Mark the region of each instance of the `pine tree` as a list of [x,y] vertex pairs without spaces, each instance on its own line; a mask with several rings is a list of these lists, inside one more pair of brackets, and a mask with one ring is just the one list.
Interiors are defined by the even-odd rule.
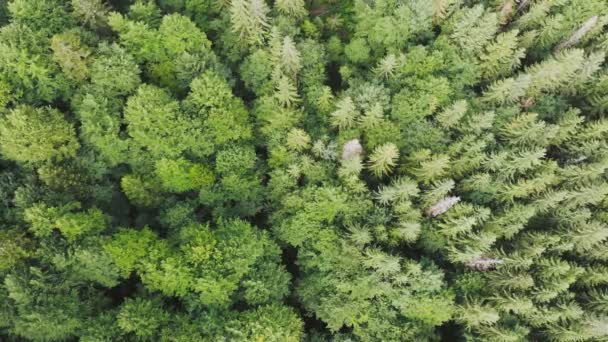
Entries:
[[369,169],[375,176],[379,177],[390,173],[396,164],[399,154],[398,148],[393,143],[389,143],[384,145],[376,147],[369,157]]
[[193,341],[434,341],[445,339],[479,341],[603,341],[608,339],[608,184],[608,121],[603,116],[608,108],[607,34],[608,10],[605,0],[446,0],[374,1],[232,0],[202,1],[0,0],[0,310],[0,340],[65,341]]
[[525,56],[525,50],[521,48],[518,48],[518,30],[513,30],[498,35],[493,43],[485,47],[485,53],[479,56],[481,63],[481,69],[482,77],[489,79],[493,79],[497,77],[506,75],[510,73],[514,70],[519,67],[521,59]]
[[410,171],[420,182],[427,183],[437,180],[446,175],[446,172],[449,167],[450,158],[446,155],[441,155],[431,156],[428,150],[423,150],[415,153],[410,157],[412,166]]
[[296,151],[300,151],[308,148],[310,143],[310,136],[306,132],[301,129],[293,129],[288,133],[287,140],[287,146],[291,149]]
[[279,104],[285,107],[291,107],[300,101],[296,87],[288,77],[283,76],[278,79],[276,85],[274,97]]
[[307,12],[304,6],[304,0],[279,0],[275,2],[275,6],[280,13],[291,16],[295,18],[300,18],[306,15]]
[[468,105],[466,100],[460,100],[453,103],[450,107],[446,108],[443,112],[438,114],[436,118],[437,120],[443,128],[448,129],[455,127],[464,116],[468,109]]
[[376,67],[375,72],[378,76],[385,79],[389,79],[393,77],[400,63],[396,55],[391,53],[386,56],[381,60],[378,63]]
[[348,129],[356,123],[356,119],[359,114],[352,99],[349,97],[345,97],[338,101],[336,105],[337,109],[331,113],[331,120],[332,126],[336,127],[340,129]]
[[480,51],[494,36],[498,28],[498,18],[496,13],[491,12],[484,15],[484,8],[481,4],[468,9],[462,9],[456,13],[452,18],[450,38],[465,52],[469,52]]
[[230,10],[232,30],[242,39],[250,45],[260,45],[264,42],[265,36],[270,26],[268,19],[268,14],[270,10],[264,0],[233,0],[230,5]]
[[500,319],[499,313],[489,305],[480,303],[478,300],[467,298],[466,302],[461,306],[459,306],[456,315],[457,320],[464,323],[469,330],[480,326],[492,325]]

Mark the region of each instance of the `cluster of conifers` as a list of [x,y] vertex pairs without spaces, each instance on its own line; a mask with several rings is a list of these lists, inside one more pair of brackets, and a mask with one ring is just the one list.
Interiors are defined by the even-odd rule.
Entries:
[[0,340],[13,341],[501,341],[608,341],[608,93],[608,2],[601,0],[10,0],[0,3]]

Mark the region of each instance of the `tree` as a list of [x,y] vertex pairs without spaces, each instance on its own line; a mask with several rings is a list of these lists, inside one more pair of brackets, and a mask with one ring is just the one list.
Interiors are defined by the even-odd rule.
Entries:
[[105,218],[102,212],[94,207],[85,212],[71,212],[80,208],[80,203],[74,202],[60,207],[49,207],[43,204],[37,205],[25,211],[25,218],[31,225],[31,229],[37,237],[42,237],[49,236],[54,229],[59,230],[69,242],[73,242],[77,238],[85,234],[98,233],[105,229]]
[[264,0],[9,0],[0,2],[0,341],[436,341],[608,341],[608,120],[603,116],[608,110],[608,7],[605,0],[407,0],[342,1]]
[[17,314],[10,328],[11,333],[36,341],[42,341],[46,339],[59,340],[75,336],[83,324],[82,314],[86,312],[86,307],[81,301],[73,290],[61,284],[62,275],[44,271],[39,268],[28,268],[24,273],[10,275],[5,278],[5,287],[8,292],[8,299]]
[[160,204],[161,199],[158,179],[144,179],[143,175],[134,174],[130,174],[123,177],[120,182],[121,189],[127,197],[133,204],[145,207],[149,207]]
[[518,39],[517,37],[520,31],[515,30],[505,33],[499,34],[494,42],[485,47],[486,53],[478,56],[482,63],[481,68],[482,77],[486,78],[492,78],[509,74],[520,65],[520,61],[524,56],[524,49],[518,48]]
[[275,305],[267,305],[244,313],[241,319],[243,330],[247,339],[256,340],[269,340],[296,341],[300,341],[303,336],[303,326],[302,322],[292,309],[283,306]]
[[4,230],[0,232],[2,239],[0,256],[2,256],[2,260],[0,263],[0,271],[4,271],[9,270],[18,265],[21,261],[29,256],[31,252],[27,248],[30,242],[20,231],[12,229],[14,230]]
[[54,58],[60,65],[64,73],[77,81],[82,81],[88,77],[89,70],[86,61],[90,53],[85,47],[82,47],[79,37],[74,34],[66,33],[59,35],[54,35],[51,41],[51,48],[54,53]]
[[236,0],[231,2],[230,7],[230,15],[232,30],[243,40],[250,45],[260,45],[263,43],[265,34],[270,26],[267,16],[270,10],[264,0]]
[[145,228],[140,231],[129,229],[121,229],[104,245],[104,249],[111,255],[115,264],[117,265],[121,272],[121,276],[125,278],[129,276],[131,272],[136,269],[138,264],[146,255],[150,246],[156,239],[156,235],[147,228]]
[[397,160],[399,156],[399,152],[397,148],[394,144],[389,143],[384,145],[376,147],[372,153],[369,159],[369,167],[372,173],[377,176],[382,176],[390,173],[396,164]]
[[111,111],[115,103],[111,100],[101,96],[96,97],[92,94],[85,94],[79,103],[75,104],[75,109],[81,123],[80,132],[80,138],[87,144],[91,145],[106,159],[110,165],[115,165],[126,160],[126,155],[129,141],[121,138],[121,130],[122,118]]
[[124,49],[115,44],[110,45],[106,44],[101,44],[98,49],[98,53],[99,57],[95,59],[91,66],[91,82],[94,87],[95,91],[109,99],[113,99],[117,96],[123,96],[128,95],[137,89],[141,81],[139,76],[140,70],[132,55],[128,54]]
[[345,48],[345,53],[349,60],[355,63],[363,64],[363,63],[367,62],[370,57],[370,49],[365,40],[360,38],[357,38],[350,42]]
[[[4,40],[0,45],[0,70],[2,70],[4,87],[8,87],[9,92],[13,93],[12,97],[15,99],[23,99],[24,104],[43,103],[47,103],[57,97],[60,90],[64,85],[60,78],[53,80],[58,70],[51,64],[50,59],[28,50],[26,46],[20,46],[22,42],[11,42],[11,35],[24,36],[30,38],[33,42],[38,43],[42,38],[36,37],[32,31],[27,26],[19,27],[14,25],[14,33],[6,29],[2,31]],[[8,92],[5,88],[4,92]]]
[[128,127],[128,133],[132,140],[134,145],[141,149],[145,149],[157,157],[176,157],[186,149],[189,141],[183,137],[187,135],[186,118],[181,112],[178,102],[172,99],[167,92],[157,87],[144,85],[138,89],[136,94],[128,99],[125,109],[124,117]]
[[83,23],[95,29],[99,29],[104,27],[107,23],[107,17],[109,10],[108,5],[101,0],[72,0],[73,13],[76,18]]
[[282,14],[291,16],[295,18],[300,18],[306,15],[307,12],[304,6],[304,0],[280,0],[275,3],[275,8]]
[[[206,72],[192,82],[190,92],[184,103],[184,108],[188,115],[193,118],[196,126],[197,142],[191,141],[193,153],[207,155],[211,148],[215,149],[229,143],[250,138],[251,130],[247,111],[240,99],[234,97],[227,83],[219,76],[212,72]],[[199,147],[200,142],[207,142],[210,146],[203,144]]]
[[158,298],[144,299],[146,298],[138,298],[124,302],[117,316],[117,324],[122,330],[128,333],[132,333],[139,338],[154,338],[159,332],[162,325],[167,322],[169,318],[169,314],[162,309],[162,304]]
[[7,158],[24,163],[39,163],[47,161],[56,161],[75,156],[80,145],[77,139],[73,125],[66,121],[63,114],[55,108],[37,108],[29,106],[20,106],[11,110],[9,114],[2,118],[0,130],[0,147],[3,153]]
[[12,0],[8,2],[8,7],[12,20],[21,24],[26,25],[32,29],[40,32],[48,37],[60,32],[64,29],[73,25],[73,19],[68,13],[67,3],[57,3],[51,0],[37,0],[33,1],[19,0]]
[[293,150],[298,151],[303,150],[309,147],[310,141],[310,136],[304,131],[300,129],[292,129],[289,133],[287,139],[287,146]]
[[168,191],[182,192],[192,190],[196,190],[210,185],[214,183],[214,174],[209,168],[202,164],[195,164],[183,159],[174,160],[162,159],[156,162],[156,173],[160,180],[164,189]]
[[347,129],[354,125],[356,121],[358,114],[355,105],[353,101],[350,97],[345,97],[339,101],[336,105],[336,110],[331,113],[331,120],[332,126],[336,127],[340,129]]

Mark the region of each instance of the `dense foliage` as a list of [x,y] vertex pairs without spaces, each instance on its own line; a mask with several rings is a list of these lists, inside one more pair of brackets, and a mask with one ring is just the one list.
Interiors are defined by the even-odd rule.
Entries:
[[597,0],[0,0],[0,339],[8,341],[498,341],[608,341],[608,1]]

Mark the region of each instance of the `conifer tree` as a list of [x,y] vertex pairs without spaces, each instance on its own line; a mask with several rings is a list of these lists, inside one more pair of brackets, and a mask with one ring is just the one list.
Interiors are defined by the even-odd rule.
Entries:
[[608,7],[605,0],[406,0],[274,0],[160,1],[50,0],[0,0],[0,340],[15,341],[523,341],[608,341],[608,121],[603,116],[608,110]]
[[230,10],[232,29],[242,39],[250,45],[259,45],[263,43],[265,35],[270,25],[267,17],[270,10],[264,0],[231,0]]
[[369,168],[372,173],[377,176],[382,176],[390,173],[396,164],[399,154],[398,148],[393,144],[389,143],[384,145],[376,147],[371,154],[369,160]]

